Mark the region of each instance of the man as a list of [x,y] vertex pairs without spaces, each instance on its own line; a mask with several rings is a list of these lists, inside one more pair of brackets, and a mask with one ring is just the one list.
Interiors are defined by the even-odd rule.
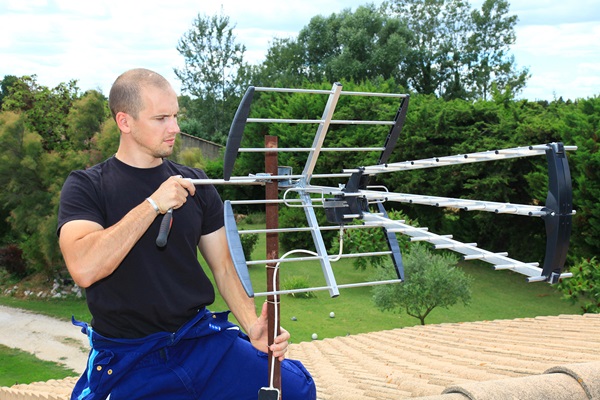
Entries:
[[[233,268],[224,231],[222,202],[213,186],[205,185],[194,186],[187,178],[206,179],[203,171],[182,166],[166,159],[171,154],[179,128],[177,122],[178,105],[176,93],[161,75],[145,69],[133,69],[119,76],[110,90],[109,107],[121,133],[119,148],[113,157],[84,171],[74,171],[69,175],[62,190],[58,221],[59,243],[69,272],[78,285],[85,288],[92,319],[91,326],[77,322],[88,335],[92,346],[86,371],[75,386],[72,398],[77,399],[256,399],[259,389],[267,385],[267,326],[265,305],[257,318],[253,300],[246,295]],[[281,360],[282,390],[286,400],[316,398],[315,386],[310,375],[299,361],[284,360],[290,334],[283,329],[269,349]],[[197,261],[197,247],[210,268],[218,289],[247,335],[227,321],[227,313],[214,314],[204,308],[214,302],[214,288]],[[161,249],[155,243],[162,217],[171,208],[173,213],[173,222],[167,245]]]

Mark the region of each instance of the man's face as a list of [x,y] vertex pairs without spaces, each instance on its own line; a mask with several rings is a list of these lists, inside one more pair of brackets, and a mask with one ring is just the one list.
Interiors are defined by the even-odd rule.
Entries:
[[171,88],[163,89],[152,87],[147,87],[142,90],[142,96],[144,107],[139,113],[137,119],[133,119],[131,126],[131,135],[141,150],[156,158],[162,158],[167,157],[172,154],[176,136],[180,131],[177,122],[177,114],[179,110],[176,93]]

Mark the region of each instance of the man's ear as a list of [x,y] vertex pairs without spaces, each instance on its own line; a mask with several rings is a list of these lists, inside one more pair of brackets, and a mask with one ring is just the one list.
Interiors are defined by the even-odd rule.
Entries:
[[131,116],[129,114],[122,112],[118,112],[116,115],[115,120],[117,124],[120,131],[124,133],[128,133],[131,130],[130,123]]

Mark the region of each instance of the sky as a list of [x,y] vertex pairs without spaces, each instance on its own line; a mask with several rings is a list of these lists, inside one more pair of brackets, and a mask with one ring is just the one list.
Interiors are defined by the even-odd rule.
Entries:
[[[229,18],[237,41],[246,46],[245,61],[254,64],[262,62],[274,38],[294,37],[316,15],[328,16],[348,8],[355,10],[358,6],[370,3],[380,4],[383,0],[307,0],[297,1],[263,0],[256,2],[244,0],[96,0],[0,0],[0,79],[7,75],[36,75],[38,84],[50,87],[76,79],[81,90],[97,89],[108,95],[111,85],[119,74],[133,67],[145,67],[160,73],[170,80],[176,91],[180,94],[180,84],[172,69],[183,67],[184,59],[176,50],[177,43],[198,16],[213,16],[221,13]],[[518,68],[528,67],[531,76],[526,87],[518,97],[532,100],[577,99],[600,95],[600,0],[509,0],[511,13],[520,18],[515,28],[517,39],[511,50]],[[470,0],[472,7],[480,7],[484,0]]]

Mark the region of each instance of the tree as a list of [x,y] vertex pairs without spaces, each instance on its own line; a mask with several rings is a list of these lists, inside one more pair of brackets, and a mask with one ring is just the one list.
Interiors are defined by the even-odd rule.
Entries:
[[306,78],[307,63],[304,60],[305,53],[303,49],[303,44],[297,40],[292,38],[274,38],[268,50],[264,61],[257,69],[253,76],[253,80],[255,84],[264,86],[297,87],[301,87],[303,82]]
[[100,92],[92,90],[85,93],[81,98],[74,101],[65,121],[67,126],[66,131],[66,135],[71,145],[70,147],[75,150],[89,150],[92,146],[92,139],[101,129],[102,124],[110,117],[106,99]]
[[402,21],[384,14],[372,4],[358,7],[354,13],[347,8],[338,14],[332,14],[328,17],[319,15],[312,18],[307,26],[299,32],[297,39],[288,38],[275,40],[269,49],[261,70],[258,75],[261,79],[284,83],[290,86],[298,86],[304,81],[313,83],[332,82],[344,80],[359,82],[367,80],[395,78],[400,84],[404,83],[403,77],[400,73],[400,67],[408,49],[407,38],[410,34]]
[[190,94],[194,99],[188,102],[185,117],[199,121],[205,133],[203,137],[209,140],[219,143],[224,143],[228,131],[229,125],[242,94],[248,81],[248,67],[244,60],[245,46],[236,42],[233,32],[234,26],[230,26],[229,18],[221,14],[210,17],[200,15],[194,20],[192,28],[179,40],[177,47],[178,52],[184,57],[185,65],[182,69],[174,69],[175,74],[182,83],[182,91]]
[[[403,260],[406,279],[403,283],[391,285],[382,285],[374,287],[374,302],[381,310],[404,311],[409,315],[420,320],[421,325],[425,325],[425,318],[437,307],[448,308],[460,302],[467,306],[471,299],[471,279],[461,270],[456,267],[458,256],[448,253],[433,253],[423,244],[412,244],[408,253],[404,254]],[[378,277],[380,279],[391,279],[388,274]]]
[[516,37],[514,29],[518,19],[516,15],[509,16],[509,3],[505,0],[485,0],[480,11],[474,10],[470,13],[473,26],[473,31],[468,38],[467,51],[469,55],[468,65],[470,79],[468,80],[469,90],[476,98],[490,99],[493,83],[501,92],[510,87],[511,93],[517,93],[524,87],[529,75],[528,69],[515,70],[515,57],[508,54],[511,45],[515,43]]
[[17,77],[13,75],[6,75],[0,82],[0,110],[2,109],[2,105],[4,97],[6,97],[9,93],[9,89],[14,83],[18,81],[18,77]]
[[514,28],[518,17],[509,14],[509,3],[505,0],[486,0],[480,10],[472,10],[468,0],[392,0],[377,8],[372,4],[358,7],[355,12],[346,9],[337,14],[315,16],[299,33],[297,38],[275,39],[256,77],[261,82],[276,82],[285,86],[298,86],[306,82],[315,83],[345,80],[359,82],[377,79],[392,79],[399,85],[421,94],[431,94],[448,99],[489,99],[494,85],[502,93],[508,88],[513,95],[523,88],[529,76],[527,69],[516,70],[514,57],[508,53],[516,38]]
[[11,230],[10,237],[18,244],[29,267],[36,271],[44,271],[50,276],[62,266],[62,261],[56,238],[56,217],[60,190],[65,178],[71,170],[84,168],[88,158],[86,154],[67,150],[61,153],[44,151],[43,140],[38,133],[28,130],[24,115],[4,111],[0,116],[0,159],[0,185],[3,189],[0,193],[0,205],[10,213],[7,220]]
[[390,13],[406,23],[412,35],[409,45],[409,52],[404,60],[403,71],[407,78],[409,87],[422,94],[442,94],[444,84],[453,78],[460,87],[460,80],[451,74],[459,72],[462,61],[462,55],[465,27],[468,22],[468,17],[469,4],[462,0],[415,0],[399,1],[391,1],[389,9]]
[[[99,161],[98,153],[102,150],[101,141],[95,139],[103,129],[102,125],[108,118],[106,99],[96,91],[87,92],[80,99],[72,97],[67,85],[61,84],[54,90],[35,85],[35,79],[26,78],[11,87],[11,93],[4,104],[5,108],[14,108],[17,112],[7,111],[0,113],[0,157],[3,161],[0,166],[0,204],[8,229],[3,229],[2,243],[18,245],[30,271],[43,272],[50,276],[60,271],[64,266],[56,238],[58,201],[63,183],[70,171],[84,168],[94,161]],[[53,135],[44,137],[37,128],[48,134],[47,126],[54,133],[60,132],[60,138]],[[44,101],[61,107],[52,111]],[[108,154],[114,154],[115,148]],[[49,137],[57,140],[48,141]]]
[[62,148],[67,143],[65,136],[66,124],[66,118],[74,101],[79,97],[79,91],[76,79],[66,83],[62,83],[52,89],[38,84],[36,75],[20,77],[8,87],[8,94],[3,98],[2,111],[11,111],[23,113],[25,117],[25,122],[29,130],[36,132],[41,136],[44,149],[48,151]]
[[[339,28],[337,35],[339,50],[335,57],[331,59],[328,81],[335,81],[331,78],[350,80],[358,82],[380,78],[395,78],[399,83],[404,84],[400,71],[400,64],[408,49],[407,39],[410,35],[402,21],[392,18],[378,11],[374,5],[358,7],[354,14],[347,10],[339,14]],[[311,32],[309,24],[308,29],[303,30],[298,37],[301,38],[303,33]]]
[[528,77],[528,70],[516,71],[514,58],[507,53],[515,38],[514,27],[517,21],[517,16],[508,16],[509,4],[504,0],[486,0],[482,6],[481,11],[473,10],[467,0],[394,0],[389,3],[388,12],[405,22],[412,33],[412,40],[409,44],[410,51],[405,60],[405,64],[402,69],[409,82],[409,88],[424,94],[434,94],[449,99],[461,98],[466,99],[489,98],[493,83],[502,91],[508,87],[514,94],[522,89]]
[[[580,257],[589,258],[600,254],[600,204],[598,200],[600,196],[600,95],[587,99],[581,99],[573,104],[567,104],[556,101],[551,104],[552,113],[556,119],[552,125],[558,128],[558,135],[568,144],[577,145],[577,151],[569,153],[569,162],[573,183],[573,200],[576,213],[573,217],[573,228],[572,247]],[[545,124],[549,125],[547,119],[543,119]]]

